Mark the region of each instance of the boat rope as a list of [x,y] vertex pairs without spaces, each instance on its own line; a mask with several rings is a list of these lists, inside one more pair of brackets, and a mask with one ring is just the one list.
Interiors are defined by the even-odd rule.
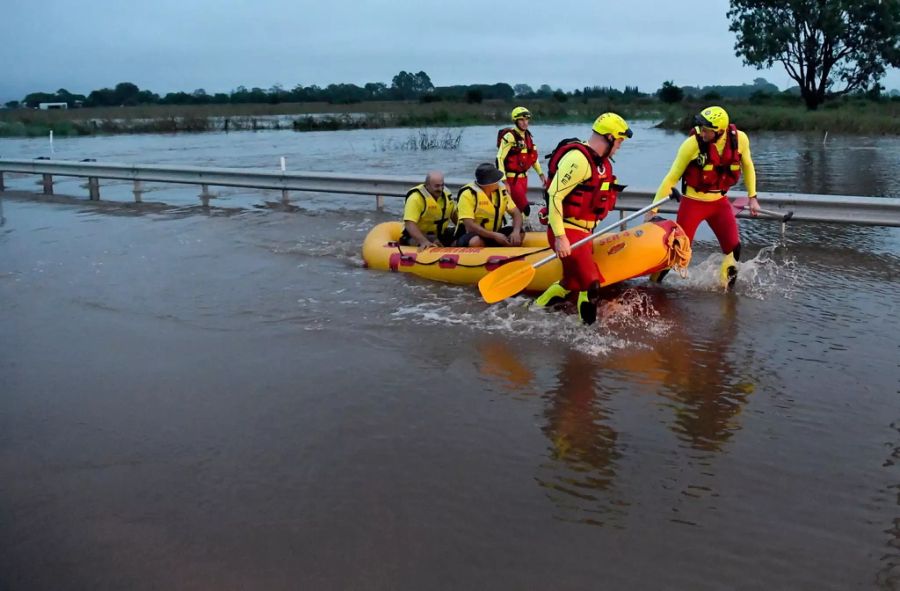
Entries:
[[[509,257],[500,261],[490,262],[486,261],[482,263],[472,264],[466,264],[455,261],[453,266],[465,268],[476,268],[485,267],[489,265],[493,267],[501,266],[514,261],[521,260],[529,256],[553,249],[548,246],[525,253],[520,254]],[[415,265],[428,266],[449,262],[444,256],[440,256],[436,259],[429,262],[422,262],[416,259],[411,262]],[[405,255],[399,243],[395,241],[394,245],[401,256]]]

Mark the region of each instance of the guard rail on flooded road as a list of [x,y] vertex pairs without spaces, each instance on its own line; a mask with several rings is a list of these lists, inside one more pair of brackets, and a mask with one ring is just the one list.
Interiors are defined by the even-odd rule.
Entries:
[[[198,196],[205,207],[216,196],[208,190],[210,186],[222,186],[281,191],[284,203],[290,201],[290,191],[368,195],[376,197],[376,207],[382,209],[384,197],[404,197],[409,188],[422,182],[422,177],[404,177],[357,175],[317,172],[294,172],[247,169],[122,164],[110,163],[62,161],[39,159],[0,159],[0,191],[4,190],[4,173],[12,173],[42,175],[43,194],[53,194],[53,175],[88,178],[87,186],[91,200],[100,200],[100,179],[129,180],[134,183],[133,195],[136,202],[141,202],[144,182],[200,185],[202,191]],[[900,199],[896,198],[762,192],[762,201],[765,208],[783,213],[793,211],[792,220],[900,227]],[[617,208],[620,212],[637,210],[647,205],[653,194],[650,190],[629,190],[618,197]],[[530,187],[529,200],[534,203],[543,201],[540,187]],[[470,181],[466,179],[446,179],[447,187],[459,187]],[[677,204],[669,202],[660,207],[661,211],[670,213],[676,210]],[[735,192],[728,195],[739,197],[743,194]]]

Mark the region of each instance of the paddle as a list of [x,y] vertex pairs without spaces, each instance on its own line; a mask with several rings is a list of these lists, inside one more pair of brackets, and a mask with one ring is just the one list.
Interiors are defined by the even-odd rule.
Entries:
[[[792,219],[794,212],[791,210],[785,213],[760,208],[759,212],[771,217],[780,219],[783,224]],[[749,197],[740,197],[735,199],[731,202],[735,215],[741,212],[749,206]]]
[[[515,261],[504,265],[485,275],[478,283],[479,290],[485,302],[491,304],[501,301],[518,293],[528,285],[534,276],[537,268],[556,259],[558,255],[554,253],[532,264],[524,260]],[[636,218],[657,207],[662,203],[671,198],[679,201],[681,194],[677,189],[673,189],[672,194],[659,201],[637,211],[585,237],[571,245],[572,250],[585,244],[629,221]]]

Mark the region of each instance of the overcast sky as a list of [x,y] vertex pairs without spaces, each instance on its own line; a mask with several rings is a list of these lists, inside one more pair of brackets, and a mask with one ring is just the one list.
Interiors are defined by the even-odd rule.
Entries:
[[[669,78],[679,85],[742,84],[761,76],[783,88],[794,84],[779,66],[765,72],[742,66],[733,53],[734,35],[728,31],[727,0],[651,0],[626,2],[575,0],[568,2],[525,0],[496,4],[481,0],[372,0],[368,1],[250,0],[5,0],[0,19],[0,100],[21,99],[27,92],[65,89],[78,94],[128,81],[161,94],[172,91],[227,92],[240,85],[262,87],[341,83],[389,82],[401,70],[427,72],[435,85],[506,82],[539,85],[545,83],[568,90],[596,85],[619,87],[631,84],[651,93]],[[882,82],[888,89],[900,88],[900,72],[892,69]]]

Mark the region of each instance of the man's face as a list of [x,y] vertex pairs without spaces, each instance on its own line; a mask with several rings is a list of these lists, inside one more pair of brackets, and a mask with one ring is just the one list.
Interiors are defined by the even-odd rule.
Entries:
[[425,188],[431,195],[435,197],[439,197],[442,195],[444,187],[444,181],[443,177],[435,177],[428,180],[425,184]]
[[704,142],[710,143],[716,140],[716,130],[712,128],[705,127],[701,127],[700,135]]
[[520,130],[525,131],[528,127],[530,122],[529,118],[520,118],[516,120],[516,125]]
[[490,195],[497,190],[499,186],[499,182],[495,183],[484,185],[478,185],[481,189],[486,195]]
[[608,156],[611,157],[615,154],[624,141],[624,138],[617,138],[613,140],[611,146],[610,151]]

